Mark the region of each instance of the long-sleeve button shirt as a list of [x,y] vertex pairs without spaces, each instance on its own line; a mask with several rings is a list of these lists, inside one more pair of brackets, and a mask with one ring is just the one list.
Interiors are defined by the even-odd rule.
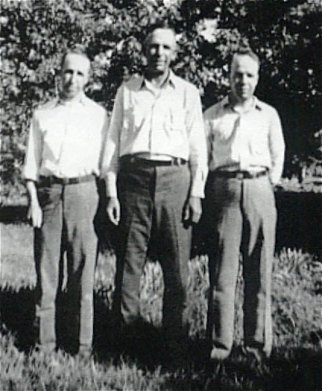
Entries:
[[105,109],[84,95],[82,95],[79,100],[70,102],[55,99],[35,110],[31,123],[23,173],[25,180],[38,181],[39,176],[55,176],[63,178],[69,178],[92,174],[100,175],[101,167],[102,152],[108,127],[107,114]]
[[253,102],[249,110],[243,113],[237,112],[230,104],[227,96],[222,101],[211,107],[204,114],[205,127],[208,141],[208,164],[210,172],[217,169],[227,169],[233,167],[239,170],[250,170],[254,167],[264,167],[269,169],[272,183],[276,184],[280,179],[283,167],[285,147],[280,118],[276,110],[272,107],[254,97]]
[[192,179],[190,196],[204,197],[204,186],[207,173],[207,151],[200,97],[197,89],[191,84],[171,72],[165,84],[159,89],[153,88],[151,84],[141,76],[134,76],[127,82],[122,84],[118,90],[116,96],[107,138],[104,159],[104,167],[108,168],[105,174],[107,187],[107,195],[111,197],[117,197],[116,179],[119,168],[119,161],[121,156],[143,153],[181,158],[187,160],[191,171]]

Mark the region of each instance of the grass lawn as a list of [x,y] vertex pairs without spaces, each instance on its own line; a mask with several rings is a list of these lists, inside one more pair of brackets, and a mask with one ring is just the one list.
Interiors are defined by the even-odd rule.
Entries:
[[[166,370],[160,365],[163,345],[160,331],[163,286],[161,269],[157,263],[147,263],[142,281],[141,308],[146,324],[142,330],[137,329],[137,337],[143,341],[138,349],[130,349],[122,355],[110,352],[110,312],[115,268],[113,257],[107,254],[100,254],[96,274],[95,290],[94,363],[72,357],[61,349],[50,357],[41,356],[33,347],[33,322],[35,276],[32,253],[32,229],[23,224],[1,224],[1,282],[0,286],[1,306],[0,341],[1,360],[0,390],[11,390],[122,390],[126,391],[155,390],[275,390],[322,390],[322,265],[314,255],[284,248],[275,259],[273,281],[274,348],[270,361],[259,363],[244,355],[241,350],[242,338],[241,326],[242,284],[240,279],[236,300],[238,308],[236,319],[236,344],[230,358],[220,366],[209,366],[204,358],[206,311],[207,307],[208,273],[206,257],[199,257],[190,261],[189,310],[190,331],[188,369]],[[63,293],[60,300],[64,302]]]

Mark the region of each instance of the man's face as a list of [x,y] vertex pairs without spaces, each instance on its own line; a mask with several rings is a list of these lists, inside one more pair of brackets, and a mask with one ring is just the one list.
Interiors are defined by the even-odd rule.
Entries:
[[158,76],[167,73],[169,69],[171,62],[175,59],[176,53],[176,41],[175,36],[172,30],[163,28],[156,28],[151,34],[148,38],[146,44],[145,52],[147,60],[147,70],[153,75]]
[[61,72],[62,88],[62,92],[63,98],[68,100],[72,99],[76,97],[83,91],[88,79],[90,67],[90,63],[88,59],[82,55],[71,53],[66,56]]
[[234,98],[239,102],[244,102],[251,98],[254,94],[258,82],[259,74],[259,64],[251,57],[246,54],[244,55],[236,55],[233,57],[230,74],[230,80],[231,90]]

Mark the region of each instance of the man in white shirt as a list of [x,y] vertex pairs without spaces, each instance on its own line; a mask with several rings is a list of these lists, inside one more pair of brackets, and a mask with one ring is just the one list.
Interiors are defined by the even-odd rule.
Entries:
[[158,248],[158,256],[163,272],[165,286],[163,310],[163,325],[169,351],[169,362],[183,347],[185,324],[186,294],[190,248],[191,224],[198,222],[201,214],[201,199],[204,195],[204,185],[207,171],[206,146],[199,92],[193,85],[178,77],[171,71],[170,66],[176,55],[176,41],[174,32],[170,27],[154,27],[145,42],[145,53],[147,60],[147,66],[143,76],[135,76],[119,88],[116,97],[105,149],[106,187],[108,199],[107,212],[110,219],[114,224],[119,225],[119,243],[117,251],[117,266],[114,308],[119,326],[123,325],[126,330],[140,319],[139,298],[140,281],[152,236]]
[[233,55],[230,72],[231,91],[229,96],[207,110],[204,115],[209,151],[209,173],[207,183],[206,201],[207,207],[206,211],[209,245],[210,288],[208,318],[208,334],[211,344],[210,359],[215,360],[223,360],[229,356],[233,343],[235,291],[238,273],[240,250],[243,256],[244,296],[244,342],[247,351],[259,358],[270,355],[272,346],[271,295],[271,274],[275,243],[276,211],[273,187],[280,179],[282,172],[285,148],[280,120],[278,114],[274,108],[257,99],[254,94],[258,81],[260,64],[257,55],[249,48],[242,48]]
[[34,250],[37,278],[36,317],[39,323],[39,336],[38,341],[41,349],[49,353],[56,348],[56,299],[59,282],[59,266],[61,254],[67,253],[67,310],[68,320],[66,327],[69,348],[73,353],[90,354],[93,334],[93,288],[97,246],[97,239],[94,228],[93,222],[98,206],[98,197],[95,177],[100,176],[102,151],[107,129],[107,119],[106,110],[84,95],[84,89],[89,77],[90,61],[83,51],[77,48],[66,52],[62,59],[60,96],[35,110],[31,123],[25,160],[24,173],[30,203],[29,214],[34,230]]

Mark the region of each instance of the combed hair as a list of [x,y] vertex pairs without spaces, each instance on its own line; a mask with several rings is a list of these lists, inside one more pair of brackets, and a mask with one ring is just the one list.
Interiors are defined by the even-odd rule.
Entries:
[[231,59],[231,63],[235,55],[247,55],[257,62],[258,66],[260,66],[260,60],[258,56],[252,49],[249,45],[245,44],[242,44],[232,53]]
[[63,67],[66,57],[71,54],[76,54],[81,56],[85,58],[89,61],[90,61],[89,57],[87,53],[86,48],[82,45],[76,45],[67,49],[63,54],[61,60],[61,68]]
[[148,41],[150,39],[151,35],[155,30],[160,29],[164,29],[171,30],[176,36],[176,31],[174,27],[167,22],[165,21],[160,21],[150,25],[147,29],[146,37],[145,38],[143,43],[143,47],[145,48]]

